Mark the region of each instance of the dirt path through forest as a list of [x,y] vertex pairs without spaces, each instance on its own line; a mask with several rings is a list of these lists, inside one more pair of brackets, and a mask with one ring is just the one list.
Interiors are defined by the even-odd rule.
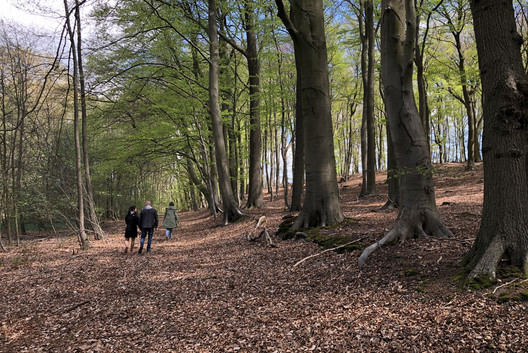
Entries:
[[[310,242],[277,240],[277,248],[247,241],[244,236],[255,224],[257,216],[267,214],[269,228],[275,232],[285,212],[282,200],[270,202],[265,210],[247,212],[251,218],[225,227],[220,226],[220,220],[212,220],[205,211],[180,213],[181,227],[175,231],[176,240],[166,241],[161,230],[156,231],[152,252],[144,255],[122,253],[123,224],[117,223],[106,224],[109,242],[92,242],[92,249],[72,254],[77,245],[73,237],[54,238],[45,234],[33,234],[18,248],[10,247],[8,254],[0,254],[0,352],[340,352],[470,352],[497,351],[520,352],[528,348],[527,327],[527,302],[518,297],[498,305],[497,299],[502,288],[493,293],[497,286],[472,292],[452,279],[461,271],[457,261],[468,248],[476,235],[482,199],[482,171],[464,172],[461,166],[451,165],[436,174],[437,200],[442,215],[455,234],[453,239],[416,239],[399,246],[386,247],[372,255],[366,268],[360,270],[357,266],[358,251],[341,254],[332,251],[313,258],[293,269],[293,264],[307,256],[322,252],[321,247]],[[347,236],[350,240],[361,239],[367,244],[380,238],[390,227],[396,216],[396,211],[376,211],[384,202],[384,196],[357,200],[360,179],[356,178],[341,186],[342,206],[349,221],[338,227],[319,230],[328,236]],[[512,279],[513,283],[522,284],[523,279]]]

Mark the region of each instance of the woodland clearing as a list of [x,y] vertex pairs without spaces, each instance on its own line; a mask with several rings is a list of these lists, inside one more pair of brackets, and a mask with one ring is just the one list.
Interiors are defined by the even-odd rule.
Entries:
[[[381,238],[389,230],[397,215],[397,210],[378,210],[386,201],[385,175],[377,174],[380,195],[359,199],[360,175],[340,184],[341,205],[347,220],[342,225],[314,230],[311,234],[350,241],[358,240],[359,249],[342,253],[332,251],[313,257],[294,267],[298,261],[323,251],[322,246],[303,240],[272,239],[278,247],[270,247],[264,242],[250,242],[245,238],[260,216],[267,216],[267,228],[274,234],[285,216],[292,214],[284,208],[283,195],[271,202],[267,194],[265,210],[243,210],[249,217],[228,226],[221,226],[221,218],[213,219],[206,210],[180,213],[180,228],[175,229],[175,240],[165,241],[162,228],[156,231],[151,254],[123,254],[123,222],[105,222],[108,241],[92,241],[92,249],[72,254],[79,244],[73,235],[64,234],[59,238],[43,233],[30,232],[18,248],[10,246],[7,253],[0,253],[0,352],[483,352],[490,351],[521,352],[528,347],[527,326],[528,286],[525,279],[511,272],[504,273],[496,284],[483,288],[470,288],[460,282],[462,269],[458,262],[474,241],[479,228],[483,189],[482,164],[473,171],[465,171],[462,164],[440,166],[435,175],[436,201],[444,221],[454,234],[453,238],[435,239],[431,238],[413,239],[400,245],[386,246],[371,255],[365,267],[358,268],[357,259],[363,248]],[[154,205],[162,215],[163,207]]]

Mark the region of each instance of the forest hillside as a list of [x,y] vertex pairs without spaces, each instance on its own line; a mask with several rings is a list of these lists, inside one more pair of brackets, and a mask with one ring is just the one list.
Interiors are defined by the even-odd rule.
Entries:
[[[349,242],[348,252],[325,251],[323,246],[301,239],[284,240],[273,236],[274,248],[263,241],[249,242],[245,237],[263,214],[267,217],[266,227],[275,234],[287,213],[282,199],[271,202],[265,194],[266,208],[262,210],[245,210],[249,217],[223,227],[220,219],[214,220],[206,210],[182,212],[175,239],[166,241],[161,228],[155,232],[152,252],[148,254],[123,253],[123,223],[107,221],[104,225],[109,240],[94,241],[87,251],[78,250],[78,238],[72,234],[62,234],[59,238],[43,233],[29,233],[20,246],[0,255],[0,274],[3,284],[0,288],[0,352],[354,352],[443,352],[524,351],[528,345],[526,314],[528,295],[527,281],[513,272],[500,273],[498,283],[469,288],[462,283],[458,262],[474,241],[479,227],[483,187],[482,164],[467,172],[461,164],[446,164],[435,171],[436,199],[441,215],[455,237],[414,239],[399,245],[384,247],[371,255],[365,267],[358,268],[357,259],[364,247],[379,239],[387,232],[397,215],[397,210],[379,210],[386,200],[386,186],[382,183],[384,175],[378,174],[380,196],[359,198],[360,176],[340,184],[340,202],[347,221],[334,227],[307,230],[309,238],[332,246]],[[153,205],[162,213],[165,205]]]

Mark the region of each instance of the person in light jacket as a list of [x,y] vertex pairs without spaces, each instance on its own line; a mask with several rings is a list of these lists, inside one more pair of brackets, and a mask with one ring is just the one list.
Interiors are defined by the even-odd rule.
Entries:
[[140,245],[138,253],[141,254],[143,249],[146,235],[148,234],[147,252],[150,252],[153,235],[154,231],[158,226],[158,215],[156,209],[153,208],[150,201],[147,201],[144,208],[141,212],[139,216],[139,226],[141,230],[141,234]]
[[177,211],[175,207],[174,206],[174,202],[170,202],[168,207],[166,208],[164,218],[163,225],[166,229],[165,233],[166,237],[167,241],[168,240],[172,239],[172,234],[173,228],[177,228],[178,226],[178,220]]

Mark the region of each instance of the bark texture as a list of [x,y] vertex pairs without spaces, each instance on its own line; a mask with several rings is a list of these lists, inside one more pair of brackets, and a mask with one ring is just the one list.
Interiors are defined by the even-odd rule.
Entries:
[[293,229],[330,225],[338,223],[345,220],[340,207],[335,162],[328,75],[328,69],[323,7],[321,0],[291,0],[290,17],[286,15],[282,1],[276,0],[279,7],[279,16],[287,28],[293,40],[296,54],[296,64],[301,77],[301,99],[304,130],[305,162],[306,178],[306,193],[303,207],[297,219],[293,225]]
[[503,258],[513,265],[522,268],[526,275],[528,271],[528,105],[528,80],[523,68],[521,53],[522,39],[517,31],[512,2],[505,0],[482,0],[471,2],[483,90],[484,129],[483,137],[484,185],[484,200],[480,230],[475,242],[465,258],[465,262],[471,271],[470,277],[485,276],[495,278],[498,265]]
[[260,97],[260,66],[257,47],[257,36],[255,26],[255,3],[251,0],[245,1],[245,19],[247,43],[246,55],[248,63],[250,101],[250,141],[249,182],[247,208],[260,208],[264,206],[262,191],[261,146]]
[[382,32],[382,48],[381,63],[387,115],[389,120],[390,135],[392,139],[400,183],[400,194],[399,215],[392,229],[384,238],[365,249],[359,259],[359,264],[364,265],[370,253],[386,243],[405,240],[411,237],[420,236],[445,236],[452,235],[442,222],[436,206],[428,142],[416,105],[413,92],[413,66],[416,19],[414,1],[410,0],[384,0],[382,4],[383,20],[381,28]]
[[[298,66],[296,69],[297,74],[296,83],[296,98],[295,121],[295,135],[294,158],[293,172],[292,191],[292,199],[290,211],[300,211],[302,208],[302,196],[304,192],[304,174],[305,176],[304,159],[304,126],[302,112],[301,87],[301,82],[300,69]],[[295,52],[296,62],[298,61],[298,54]]]

